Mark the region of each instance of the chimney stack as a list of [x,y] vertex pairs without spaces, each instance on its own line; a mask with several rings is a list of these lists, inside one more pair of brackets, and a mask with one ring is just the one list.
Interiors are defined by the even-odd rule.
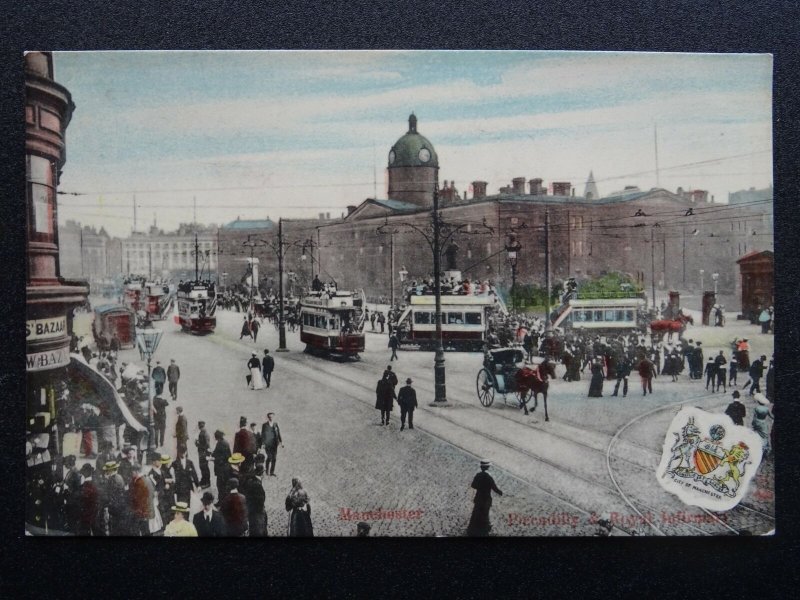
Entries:
[[357,207],[353,205],[348,205],[347,208],[347,216],[349,216],[351,214],[355,211]]
[[487,182],[483,181],[472,181],[473,193],[473,198],[482,198],[486,197]]
[[517,177],[512,179],[513,192],[514,194],[525,195],[525,177]]
[[534,178],[529,181],[530,191],[530,195],[536,196],[543,195],[542,186],[543,180],[540,178]]
[[552,182],[553,190],[553,196],[570,196],[570,190],[571,186],[570,182]]

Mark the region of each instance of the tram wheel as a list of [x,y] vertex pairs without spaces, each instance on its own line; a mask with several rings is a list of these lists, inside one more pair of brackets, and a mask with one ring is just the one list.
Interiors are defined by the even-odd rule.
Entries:
[[476,381],[476,389],[479,401],[483,406],[488,407],[493,403],[495,392],[494,386],[495,382],[494,378],[490,372],[483,367],[478,373]]

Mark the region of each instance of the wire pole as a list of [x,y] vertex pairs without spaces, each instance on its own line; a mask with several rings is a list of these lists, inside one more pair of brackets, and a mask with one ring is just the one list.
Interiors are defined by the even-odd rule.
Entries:
[[445,360],[442,339],[441,286],[440,241],[439,204],[438,193],[438,183],[434,186],[433,201],[433,239],[435,294],[435,305],[436,345],[434,365],[435,385],[435,396],[433,406],[447,406],[445,375]]
[[545,332],[550,332],[551,328],[550,313],[551,309],[550,298],[551,279],[550,266],[550,250],[549,227],[549,208],[545,207],[545,212],[545,293]]
[[651,275],[652,297],[652,306],[654,310],[656,308],[655,289],[655,278],[654,255],[654,229],[655,228],[651,227]]
[[395,305],[395,289],[394,280],[395,264],[394,241],[394,232],[390,236],[390,251],[391,255],[390,266],[390,284],[391,294],[390,292],[391,300],[391,309],[393,309]]
[[278,256],[279,278],[279,347],[276,351],[283,352],[288,351],[286,344],[286,338],[284,314],[284,300],[283,277],[283,265],[284,253],[282,223],[281,217],[278,224]]

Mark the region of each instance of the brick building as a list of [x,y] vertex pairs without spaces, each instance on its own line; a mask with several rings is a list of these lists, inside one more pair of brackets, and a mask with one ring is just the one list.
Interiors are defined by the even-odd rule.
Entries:
[[[675,289],[696,292],[712,287],[711,273],[719,273],[718,288],[722,296],[738,293],[736,259],[753,250],[772,248],[772,203],[744,202],[729,205],[717,203],[703,190],[640,189],[634,185],[602,197],[591,172],[585,186],[585,195],[579,196],[570,182],[556,181],[547,186],[542,178],[515,177],[496,194],[487,195],[487,181],[472,181],[472,198],[458,193],[454,182],[446,182],[439,192],[440,209],[444,222],[486,224],[494,230],[491,235],[462,234],[456,237],[455,266],[472,279],[488,279],[506,289],[510,286],[510,269],[504,248],[508,233],[514,231],[522,247],[517,260],[517,282],[542,284],[544,280],[544,234],[545,212],[549,217],[552,278],[554,282],[570,276],[585,277],[618,270],[632,274],[650,288],[653,277],[658,290]],[[388,159],[388,199],[369,198],[356,207],[350,207],[344,219],[319,226],[319,263],[324,279],[334,279],[344,288],[364,288],[370,298],[389,297],[393,283],[397,290],[402,266],[411,279],[429,276],[432,271],[432,252],[423,236],[408,226],[429,227],[434,188],[438,185],[439,160],[432,143],[417,131],[417,118],[411,114],[408,131],[391,148]],[[397,233],[378,233],[380,226]]]

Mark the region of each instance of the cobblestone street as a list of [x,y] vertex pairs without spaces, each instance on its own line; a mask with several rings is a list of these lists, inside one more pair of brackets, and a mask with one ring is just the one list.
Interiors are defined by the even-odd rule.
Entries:
[[[620,534],[658,534],[638,513],[654,514],[653,525],[667,535],[730,535],[742,529],[758,534],[774,528],[774,503],[771,458],[762,466],[745,502],[720,521],[684,504],[660,488],[654,479],[667,424],[684,401],[720,413],[731,399],[728,394],[707,394],[698,382],[655,380],[659,393],[643,398],[635,393],[639,383],[633,377],[628,398],[585,398],[586,382],[553,382],[549,407],[551,421],[545,424],[540,407],[527,418],[499,396],[490,408],[481,407],[475,395],[474,375],[480,364],[480,353],[447,353],[449,408],[429,408],[433,395],[432,352],[402,351],[394,367],[401,381],[411,375],[420,401],[413,430],[399,431],[399,409],[395,407],[390,427],[380,427],[379,413],[373,408],[375,382],[386,365],[385,336],[368,333],[367,350],[359,362],[340,362],[304,355],[297,333],[287,332],[288,353],[275,353],[278,335],[271,323],[263,327],[257,343],[238,339],[239,313],[221,311],[214,335],[192,336],[180,332],[171,321],[159,324],[166,331],[158,351],[158,360],[176,359],[182,370],[178,401],[169,407],[168,438],[174,429],[175,405],[183,405],[193,441],[198,420],[205,420],[210,433],[221,428],[231,444],[241,415],[260,426],[269,410],[274,412],[286,445],[279,451],[275,478],[265,477],[270,535],[286,536],[288,517],[283,505],[293,477],[299,477],[310,496],[316,535],[353,536],[357,520],[371,522],[373,536],[463,536],[472,509],[470,484],[481,458],[490,458],[495,465],[491,472],[505,496],[496,498],[492,510],[493,534],[507,536],[593,535],[598,514],[612,514]],[[271,389],[247,390],[245,363],[253,350],[260,353],[268,347],[277,361]],[[122,360],[138,361],[138,352],[123,351]],[[619,489],[612,484],[607,465],[611,464]],[[652,414],[627,427],[630,420],[645,413]],[[174,455],[174,441],[171,437],[165,450]],[[613,435],[625,426],[625,432],[611,445]],[[193,498],[193,511],[199,508],[198,498]],[[719,335],[711,328],[697,330]],[[749,400],[747,420],[754,403]]]

